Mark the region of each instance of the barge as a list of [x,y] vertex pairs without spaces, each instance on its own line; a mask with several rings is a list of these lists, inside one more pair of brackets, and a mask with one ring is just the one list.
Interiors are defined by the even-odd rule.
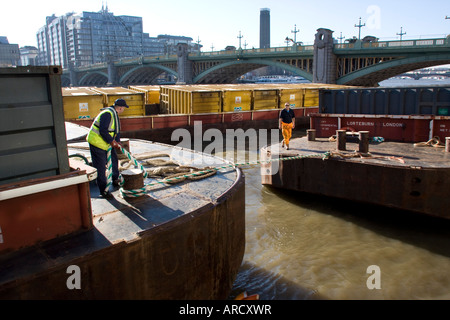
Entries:
[[[0,299],[183,299],[227,299],[242,261],[245,248],[245,187],[244,177],[239,169],[229,170],[203,180],[156,187],[140,198],[124,198],[118,189],[113,192],[113,200],[100,197],[91,172],[77,170],[81,163],[75,160],[72,164],[75,174],[64,178],[82,180],[82,187],[75,188],[76,192],[69,186],[44,191],[43,187],[29,182],[19,186],[3,185],[0,191],[3,241],[0,245]],[[129,143],[134,155],[153,153],[172,155],[172,160],[184,165],[199,165],[203,161],[220,165],[227,165],[219,159],[205,158],[205,155],[162,144],[132,139]],[[68,284],[73,266],[79,269],[80,289],[71,289]],[[70,154],[83,154],[85,143],[68,144]],[[73,215],[73,210],[67,207],[80,207],[80,218]],[[42,241],[48,232],[53,232],[55,236]],[[80,223],[78,230],[69,230],[76,222]],[[30,191],[30,186],[37,186],[38,190]],[[81,200],[77,203],[69,193]],[[89,160],[89,151],[83,155]],[[71,231],[66,235],[59,233]]]
[[[320,195],[399,209],[442,218],[450,219],[450,152],[445,152],[443,148],[428,147],[418,147],[413,144],[394,142],[385,142],[370,145],[369,153],[359,153],[359,142],[346,142],[346,150],[339,150],[335,142],[325,138],[317,138],[313,141],[309,141],[307,136],[290,140],[290,150],[284,150],[278,155],[282,158],[294,158],[291,160],[263,165],[262,184],[278,188]],[[280,146],[269,146],[261,150],[261,161],[271,160],[274,156],[272,147],[281,148]]]
[[[146,185],[152,185],[145,194],[137,197],[125,197],[121,188],[113,191],[113,199],[101,198],[95,183],[96,172],[90,165],[90,153],[83,134],[68,134],[71,129],[64,123],[60,82],[61,69],[57,67],[25,67],[0,70],[0,93],[4,99],[0,107],[1,122],[0,183],[0,299],[8,300],[87,299],[143,299],[168,300],[227,299],[242,261],[245,248],[245,178],[240,169],[223,159],[179,147],[136,139],[127,139],[129,152],[134,156],[145,155],[155,160],[173,162],[178,167],[202,168],[210,166],[228,167],[207,178],[169,183],[155,173],[144,178]],[[155,165],[145,164],[146,170]]]
[[[261,148],[261,160],[264,164],[262,170],[262,184],[275,187],[398,209],[445,219],[450,219],[450,130],[450,118],[447,113],[450,109],[449,88],[391,89],[378,88],[376,89],[327,90],[321,91],[320,113],[310,115],[310,129],[306,131],[308,136],[291,140],[290,150],[283,150],[279,144]],[[402,104],[393,103],[392,97],[397,97]],[[335,113],[349,110],[354,113]],[[276,161],[284,158],[290,161]],[[350,99],[351,94],[358,98]],[[390,114],[382,113],[391,110]],[[425,114],[414,114],[421,111]]]

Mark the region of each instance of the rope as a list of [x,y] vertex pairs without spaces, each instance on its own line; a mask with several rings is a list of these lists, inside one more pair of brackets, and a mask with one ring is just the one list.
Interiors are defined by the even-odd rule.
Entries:
[[372,154],[368,153],[355,152],[347,154],[346,154],[339,152],[329,152],[329,158],[336,157],[343,158],[341,159],[352,158],[365,158],[386,160],[390,160],[397,161],[403,164],[405,163],[403,159],[403,157],[398,157],[390,156],[392,157],[384,156],[373,156]]
[[415,147],[424,147],[429,146],[439,148],[443,148],[446,146],[439,140],[441,139],[437,136],[435,136],[435,137],[426,142],[415,143],[414,146]]
[[[125,198],[140,197],[147,194],[149,188],[154,186],[172,184],[178,183],[186,180],[186,179],[195,181],[209,177],[216,174],[218,171],[231,168],[246,166],[265,164],[277,161],[286,161],[309,158],[320,158],[324,161],[330,157],[330,152],[325,153],[313,154],[308,155],[280,158],[263,161],[247,162],[226,165],[218,167],[207,167],[200,170],[188,173],[187,174],[183,173],[172,175],[162,180],[147,184],[142,188],[131,190],[127,190],[123,189],[123,183],[120,189],[121,195]],[[128,151],[121,147],[122,152],[126,155],[128,159],[144,172],[144,178],[148,176],[148,172]],[[199,170],[198,168],[192,167],[184,167],[192,170]]]
[[107,183],[105,191],[108,191],[112,184],[112,176],[113,172],[112,167],[112,147],[110,146],[107,151],[107,164],[106,173]]

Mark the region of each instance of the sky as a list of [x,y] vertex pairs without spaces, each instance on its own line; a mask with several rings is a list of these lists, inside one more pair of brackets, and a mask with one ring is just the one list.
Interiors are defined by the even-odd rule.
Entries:
[[6,36],[10,43],[17,44],[21,47],[26,45],[37,46],[36,33],[45,23],[46,17],[51,15],[62,16],[69,12],[99,12],[106,3],[109,10],[117,16],[122,15],[138,16],[143,18],[144,31],[152,37],[165,34],[191,37],[195,42],[199,41],[203,47],[202,51],[222,50],[228,45],[245,48],[259,48],[260,8],[269,8],[271,20],[271,47],[286,46],[286,36],[306,45],[313,44],[316,31],[320,28],[326,28],[334,31],[333,36],[337,39],[341,37],[348,39],[358,35],[359,28],[355,27],[361,17],[361,37],[368,35],[377,37],[381,40],[399,40],[399,33],[404,32],[403,39],[421,39],[446,37],[450,32],[450,6],[449,0],[331,0],[220,0],[125,0],[74,0],[70,1],[62,0],[24,0],[18,1],[4,0],[1,6],[0,36]]

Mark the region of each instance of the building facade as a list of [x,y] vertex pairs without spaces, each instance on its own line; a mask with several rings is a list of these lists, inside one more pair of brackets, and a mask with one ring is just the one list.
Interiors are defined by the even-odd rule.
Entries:
[[260,48],[270,48],[270,9],[266,8],[262,8],[260,11]]
[[30,46],[20,47],[20,65],[22,66],[26,66],[31,65],[29,66],[34,66],[38,65],[37,56],[38,58],[38,50],[36,47]]
[[103,7],[100,12],[84,12],[80,14],[69,13],[61,17],[47,17],[46,25],[37,31],[37,38],[39,53],[38,61],[40,65],[60,65],[64,68],[88,66],[94,64],[125,58],[171,54],[175,51],[173,43],[177,41],[186,43],[195,51],[195,47],[192,43],[192,38],[173,36],[159,36],[155,38],[151,38],[148,33],[143,33],[143,22],[142,17],[128,16],[116,16]]
[[20,53],[18,44],[9,44],[9,42],[6,36],[0,36],[0,67],[14,67],[20,64]]

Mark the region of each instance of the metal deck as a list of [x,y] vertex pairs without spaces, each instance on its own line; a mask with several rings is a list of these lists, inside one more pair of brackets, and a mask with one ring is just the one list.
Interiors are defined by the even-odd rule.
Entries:
[[332,150],[335,157],[339,158],[341,156],[345,157],[345,160],[351,162],[383,165],[386,166],[428,168],[450,168],[450,153],[446,152],[444,147],[441,148],[428,146],[413,146],[416,144],[410,143],[387,142],[375,143],[369,144],[369,155],[365,157],[360,157],[355,155],[359,149],[359,143],[346,141],[346,151],[341,151],[337,150],[336,143],[326,138],[318,138],[314,141],[308,141],[306,138],[290,140],[290,150],[283,149],[279,145],[281,156],[302,156],[317,153],[324,153]]
[[[149,187],[147,195],[136,198],[123,198],[120,193],[119,188],[111,188],[113,199],[105,199],[99,195],[99,190],[95,183],[91,182],[91,201],[94,226],[112,243],[124,240],[129,241],[136,237],[139,232],[171,220],[185,214],[216,203],[218,199],[230,189],[239,177],[237,171],[232,168],[220,171],[215,175],[203,180],[182,182],[173,185],[161,184]],[[232,164],[225,160],[212,156],[162,144],[139,140],[130,140],[130,150],[134,156],[151,153],[171,155],[173,161],[183,165],[201,168],[212,166],[217,167]],[[83,154],[90,162],[90,156],[87,143],[73,143],[68,145],[69,154]],[[162,179],[148,178],[143,183],[150,184]],[[163,156],[152,159],[169,159]]]

